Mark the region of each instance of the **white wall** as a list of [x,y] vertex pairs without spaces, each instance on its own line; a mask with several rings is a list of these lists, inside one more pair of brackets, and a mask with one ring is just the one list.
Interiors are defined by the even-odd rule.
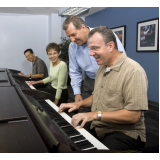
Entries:
[[62,29],[61,16],[57,15],[59,14],[53,14],[53,13],[49,15],[49,43],[54,42],[58,44],[61,43],[61,31]]
[[31,62],[27,61],[24,55],[24,51],[29,48],[32,48],[36,56],[40,57],[42,59],[46,62],[47,65],[48,61],[48,57],[46,55],[46,53],[45,49],[48,42],[48,16],[34,15],[29,15],[11,14],[13,15],[7,14],[1,14],[0,17],[0,68],[6,68],[19,70],[25,73],[26,74],[28,74],[32,72],[31,67],[32,69],[32,65]]
[[[24,51],[29,48],[32,48],[35,54],[35,55],[44,60],[49,70],[49,61],[48,57],[46,53],[46,47],[49,43],[53,42],[57,43],[61,43],[61,37],[66,37],[65,31],[63,31],[62,27],[63,23],[66,18],[67,17],[62,17],[57,14],[52,14],[48,16],[40,15],[36,15],[14,14],[2,14],[1,12],[0,17],[0,68],[5,68],[19,70],[25,74],[30,74],[32,71],[32,63],[26,60],[25,56],[24,55]],[[82,17],[80,17],[84,20],[86,19]]]
[[62,37],[67,37],[65,31],[63,29],[63,22],[65,21],[66,17],[62,17],[61,20],[61,27],[62,25],[61,29],[61,33]]

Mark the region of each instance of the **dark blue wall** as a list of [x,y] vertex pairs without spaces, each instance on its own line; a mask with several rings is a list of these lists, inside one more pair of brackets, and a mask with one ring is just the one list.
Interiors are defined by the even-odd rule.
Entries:
[[107,8],[92,15],[86,17],[85,19],[86,25],[90,26],[92,28],[103,25],[104,26],[108,26],[106,27],[112,28],[124,25],[126,25],[126,50],[127,56],[138,62],[144,69],[146,72],[148,79],[148,99],[159,103],[159,52],[136,52],[136,42],[137,26],[137,22],[143,21],[156,18],[159,18],[159,7],[110,7],[112,8]]

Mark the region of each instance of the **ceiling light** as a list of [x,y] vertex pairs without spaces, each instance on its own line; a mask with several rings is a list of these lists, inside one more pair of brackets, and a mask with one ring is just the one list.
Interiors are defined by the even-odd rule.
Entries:
[[84,14],[88,13],[88,12],[91,7],[64,7],[59,10],[59,15],[63,16],[74,15],[79,15],[82,14],[80,15]]

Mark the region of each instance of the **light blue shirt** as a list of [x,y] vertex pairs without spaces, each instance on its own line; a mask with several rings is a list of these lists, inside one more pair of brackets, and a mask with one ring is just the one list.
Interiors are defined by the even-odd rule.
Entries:
[[[95,79],[96,74],[99,67],[99,66],[95,60],[95,58],[94,57],[89,55],[90,54],[90,50],[88,46],[88,41],[87,43],[80,46],[73,42],[71,42],[69,46],[69,72],[71,80],[71,84],[74,94],[74,95],[79,94],[81,94],[81,89],[82,74],[82,70],[84,70],[88,76],[92,79]],[[124,48],[122,44],[115,33],[113,34],[117,37],[116,38],[118,49],[119,51],[123,51],[125,54],[125,52]],[[90,30],[92,29],[90,28],[89,28]]]

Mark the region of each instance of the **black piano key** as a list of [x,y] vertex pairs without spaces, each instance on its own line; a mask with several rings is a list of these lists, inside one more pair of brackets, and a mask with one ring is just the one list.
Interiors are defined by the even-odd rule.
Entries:
[[59,121],[60,121],[64,122],[69,123],[63,119],[61,118],[63,117],[53,117],[53,120],[58,122]]
[[68,127],[61,128],[65,131],[72,131],[70,130],[74,131],[79,132],[72,127],[70,126]]
[[62,128],[62,130],[66,133],[75,133],[80,134],[78,131],[73,128]]
[[82,150],[83,149],[85,149],[95,147],[87,140],[85,141],[83,141],[75,144],[79,147],[78,148]]
[[[60,116],[57,114],[58,113],[51,110],[49,111],[46,109],[45,108],[45,107],[43,108],[49,113],[52,114],[53,118],[59,118]],[[54,117],[54,116],[55,116],[56,117]]]
[[85,141],[84,141],[76,143],[78,146],[82,146],[90,144],[91,143],[87,140]]
[[[90,149],[95,148],[96,149],[92,144],[88,144],[84,146],[78,146],[78,147],[80,150],[87,150],[87,149],[90,150]],[[91,148],[89,149],[89,148]]]
[[61,121],[55,121],[59,126],[63,126],[68,125],[68,123]]
[[66,134],[70,137],[72,136],[81,135],[78,133],[68,133]]
[[70,132],[65,132],[68,137],[73,136],[81,135],[78,133],[72,132],[74,133]]
[[69,125],[63,125],[65,126],[62,125],[59,127],[64,128],[71,126]]
[[64,120],[59,118],[53,118],[55,117],[51,118],[56,122],[66,122]]
[[70,125],[68,122],[63,120],[64,119],[58,120],[53,119],[55,122],[61,124],[61,123],[64,124]]
[[81,135],[77,132],[71,131],[63,131],[69,136],[75,135],[73,136],[77,135]]
[[81,136],[71,138],[72,141],[75,142],[87,139],[85,137],[81,135]]
[[53,118],[55,121],[59,121],[60,120],[61,122],[62,118],[61,117],[57,115],[57,117],[53,117]]
[[69,133],[73,134],[71,133],[76,134],[80,134],[78,132],[74,131],[65,131],[65,130],[63,131],[67,134],[71,134]]
[[70,129],[71,130],[64,128],[65,129],[62,128],[63,131],[67,133],[79,133],[80,134],[78,131]]

